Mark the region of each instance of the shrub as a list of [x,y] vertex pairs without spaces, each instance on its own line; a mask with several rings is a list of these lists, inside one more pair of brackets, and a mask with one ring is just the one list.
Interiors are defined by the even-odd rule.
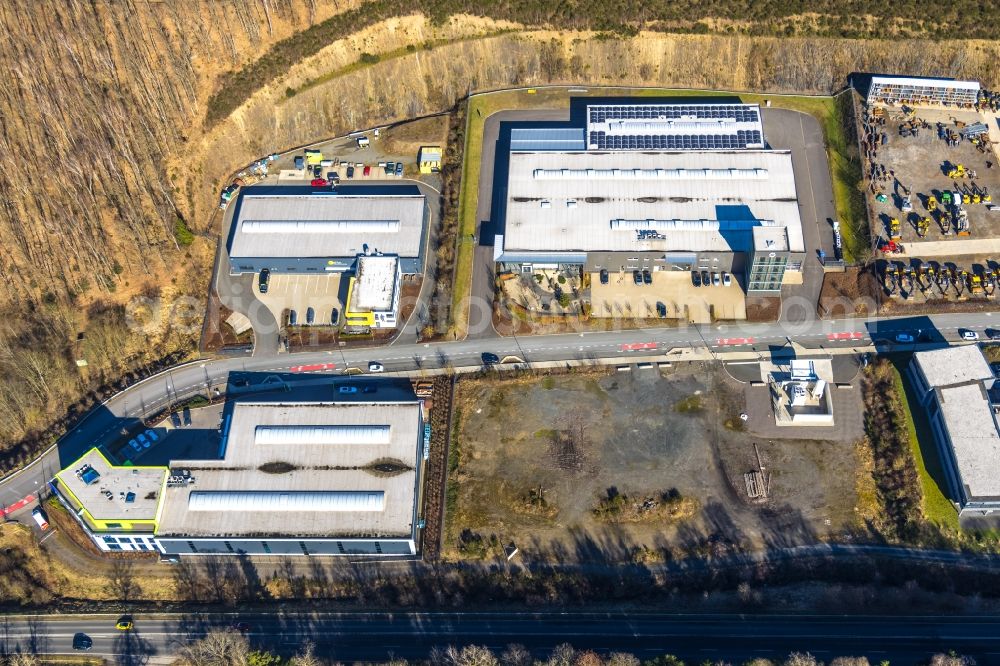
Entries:
[[182,217],[178,216],[175,218],[174,229],[174,234],[177,241],[181,246],[185,247],[190,246],[193,242],[195,237]]

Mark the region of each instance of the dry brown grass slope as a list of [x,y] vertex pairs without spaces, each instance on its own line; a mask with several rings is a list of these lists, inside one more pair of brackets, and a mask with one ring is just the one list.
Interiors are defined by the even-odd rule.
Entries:
[[[0,3],[0,31],[6,38],[0,53],[0,362],[0,445],[6,446],[51,423],[79,396],[131,369],[189,352],[197,325],[180,326],[174,309],[183,295],[203,296],[215,238],[184,237],[185,220],[164,166],[169,156],[182,151],[220,74],[246,66],[277,41],[357,4],[359,0],[248,0],[241,2],[60,1],[39,3],[15,0]],[[124,305],[143,295],[151,299],[141,327],[127,328]],[[91,363],[80,373],[72,361],[82,356]]]

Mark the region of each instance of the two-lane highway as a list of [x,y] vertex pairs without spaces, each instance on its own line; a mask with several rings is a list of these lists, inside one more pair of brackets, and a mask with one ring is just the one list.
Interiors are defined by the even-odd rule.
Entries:
[[[983,337],[995,320],[990,313],[940,315],[866,321],[862,319],[816,320],[794,325],[782,323],[744,323],[510,337],[487,340],[472,339],[422,344],[397,344],[374,348],[356,348],[279,355],[275,357],[231,358],[185,364],[140,382],[113,396],[61,439],[58,449],[53,448],[25,470],[0,481],[0,505],[10,506],[39,491],[54,474],[90,447],[120,436],[126,420],[142,418],[195,394],[223,391],[231,372],[288,373],[292,368],[331,363],[336,369],[323,371],[335,375],[349,367],[366,370],[369,361],[381,362],[388,371],[417,373],[423,369],[478,366],[485,352],[529,362],[623,359],[639,354],[664,353],[672,349],[699,348],[719,357],[730,351],[753,351],[764,353],[792,342],[821,354],[830,349],[849,349],[877,342],[892,343],[897,333],[904,332],[930,340],[960,342],[959,329],[975,330]],[[895,345],[895,349],[911,350],[913,345]]]
[[976,658],[980,666],[1000,664],[1000,618],[993,616],[937,617],[804,615],[674,614],[638,610],[576,612],[446,612],[276,613],[136,615],[132,633],[114,630],[115,616],[86,616],[8,617],[2,635],[7,651],[30,649],[45,654],[73,654],[73,635],[82,631],[94,641],[90,653],[129,663],[135,660],[162,662],[211,629],[227,629],[236,622],[248,624],[247,636],[252,645],[290,655],[308,641],[314,642],[318,653],[336,661],[384,661],[390,658],[426,659],[433,648],[451,645],[484,645],[499,652],[511,644],[521,644],[537,656],[544,656],[560,643],[569,643],[578,649],[631,652],[644,659],[671,653],[692,663],[707,660],[739,663],[755,657],[781,658],[793,651],[808,651],[826,662],[837,656],[866,656],[873,664],[887,659],[895,665],[925,662],[931,654],[953,650]]

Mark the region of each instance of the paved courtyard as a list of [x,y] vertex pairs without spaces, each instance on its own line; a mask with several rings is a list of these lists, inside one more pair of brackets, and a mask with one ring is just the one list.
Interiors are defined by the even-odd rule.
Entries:
[[268,292],[260,295],[256,281],[254,285],[254,293],[267,307],[281,324],[288,324],[281,316],[284,310],[296,311],[298,325],[306,324],[306,315],[308,308],[313,308],[315,316],[314,325],[330,325],[332,320],[332,310],[336,309],[338,313],[338,321],[343,310],[343,299],[346,298],[347,280],[342,278],[342,273],[319,274],[272,274],[270,278]]
[[746,318],[744,293],[735,277],[730,287],[720,286],[694,287],[689,271],[655,271],[651,273],[652,285],[635,285],[631,271],[612,273],[606,285],[601,284],[597,273],[591,275],[591,295],[594,317],[657,317],[657,303],[662,303],[666,309],[666,317],[680,319],[696,323],[709,323],[714,320],[741,320]]

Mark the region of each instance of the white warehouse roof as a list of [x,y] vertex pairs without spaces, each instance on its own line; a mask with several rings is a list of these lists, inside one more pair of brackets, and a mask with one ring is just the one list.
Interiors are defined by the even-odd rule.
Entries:
[[349,187],[339,192],[324,190],[302,192],[300,188],[289,188],[289,194],[281,193],[279,187],[265,187],[259,195],[252,186],[241,195],[229,252],[231,258],[271,258],[353,257],[368,250],[409,257],[420,256],[424,214],[424,196],[420,194],[349,194]]
[[653,251],[727,251],[748,249],[753,225],[785,228],[790,252],[805,251],[790,152],[784,151],[733,150],[700,152],[511,152],[510,159],[503,251],[514,254],[530,252]]
[[171,537],[411,537],[414,531],[417,469],[422,452],[423,431],[419,401],[404,402],[239,402],[233,406],[223,433],[224,456],[222,460],[172,461],[172,467],[187,470],[195,483],[167,486],[156,535]]
[[941,411],[941,420],[950,442],[960,483],[968,499],[1000,498],[1000,436],[988,392],[994,381],[994,374],[978,345],[961,345],[934,350],[918,352],[913,356],[930,389],[936,392]]
[[941,387],[973,381],[991,380],[994,375],[988,363],[977,345],[961,345],[941,349],[917,352],[913,355],[930,387]]
[[994,417],[993,410],[982,383],[976,382],[939,389],[940,405],[942,416],[952,447],[960,481],[969,500],[980,498],[1000,498],[1000,437]]

